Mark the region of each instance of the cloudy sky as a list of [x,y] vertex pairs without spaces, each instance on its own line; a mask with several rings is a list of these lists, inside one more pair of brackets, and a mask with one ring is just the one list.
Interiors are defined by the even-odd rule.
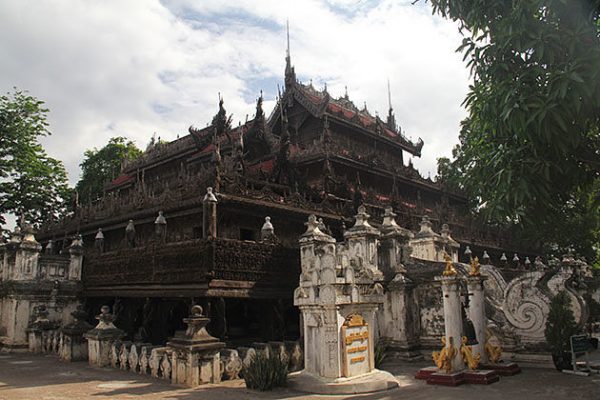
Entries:
[[233,114],[234,122],[253,116],[255,100],[262,89],[268,109],[273,106],[278,84],[282,85],[286,42],[286,19],[289,19],[292,62],[300,79],[321,88],[326,81],[329,92],[337,97],[348,87],[350,98],[360,107],[364,101],[371,112],[387,113],[387,79],[391,83],[392,100],[398,122],[409,138],[425,140],[422,159],[414,161],[424,176],[436,174],[436,157],[449,156],[458,139],[459,122],[466,114],[460,105],[468,88],[469,76],[461,55],[454,52],[462,40],[456,25],[431,14],[431,7],[423,0],[412,6],[412,0],[312,0],[294,1],[272,0],[138,0],[1,0],[0,8],[0,91],[7,92],[16,86],[47,102],[52,136],[43,141],[48,153],[64,162],[72,185],[79,179],[79,164],[86,149],[103,146],[112,136],[126,136],[144,149],[153,133],[168,141],[185,134],[190,125],[205,126],[216,112],[219,92],[223,95],[227,111]]

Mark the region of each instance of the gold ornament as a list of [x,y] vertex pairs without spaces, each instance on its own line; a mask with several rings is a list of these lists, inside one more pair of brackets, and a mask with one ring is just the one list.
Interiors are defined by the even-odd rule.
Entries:
[[478,367],[481,358],[481,354],[473,355],[471,346],[468,346],[467,343],[468,340],[466,336],[462,336],[462,343],[460,351],[463,359],[464,363],[468,365],[469,369],[474,370]]
[[480,270],[480,265],[478,257],[475,257],[471,262],[471,269],[469,275],[474,277],[479,276],[481,275]]
[[450,343],[446,347],[446,338],[443,336],[441,340],[444,346],[440,352],[432,351],[432,358],[435,364],[438,369],[443,370],[447,373],[452,372],[452,367],[451,363],[452,359],[456,356],[457,351],[453,344],[453,337],[449,338]]
[[489,329],[486,332],[486,343],[484,347],[484,349],[486,352],[488,356],[490,362],[494,364],[499,362],[501,357],[502,351],[502,350],[501,346],[496,346],[492,344],[490,340],[492,335]]
[[455,270],[451,256],[449,255],[444,251],[444,255],[443,256],[446,263],[445,269],[442,275],[448,277],[452,276],[456,276],[457,275],[457,271]]

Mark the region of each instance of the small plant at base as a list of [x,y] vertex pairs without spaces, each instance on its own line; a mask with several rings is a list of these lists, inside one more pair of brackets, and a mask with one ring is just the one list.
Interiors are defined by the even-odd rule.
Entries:
[[285,386],[287,382],[288,366],[287,361],[282,359],[277,355],[266,356],[263,352],[258,352],[252,359],[248,366],[244,371],[244,378],[247,388],[263,391],[270,390],[276,387]]
[[380,343],[379,341],[375,346],[374,353],[374,360],[375,368],[379,369],[383,363],[386,357],[386,346]]

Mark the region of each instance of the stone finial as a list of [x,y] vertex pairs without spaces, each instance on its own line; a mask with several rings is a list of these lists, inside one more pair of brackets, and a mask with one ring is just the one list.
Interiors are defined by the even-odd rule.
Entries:
[[199,305],[193,305],[190,310],[190,316],[182,320],[187,326],[184,337],[189,340],[198,341],[205,341],[207,340],[212,341],[216,340],[206,330],[206,326],[210,321],[210,319],[203,315],[203,308]]
[[526,268],[530,268],[531,264],[531,262],[528,256],[526,256],[525,259],[524,264]]
[[11,236],[9,242],[10,243],[15,244],[20,243],[22,239],[21,228],[17,225],[16,225],[13,232],[12,231]]
[[22,239],[23,242],[30,242],[37,243],[37,242],[34,235],[35,234],[35,230],[34,230],[32,225],[23,223],[23,225],[21,229]]
[[104,241],[105,237],[103,233],[102,228],[98,228],[98,230],[95,237],[95,247],[98,251],[102,252],[104,249]]
[[163,214],[163,211],[159,211],[158,214],[157,218],[155,220],[155,234],[159,242],[164,242],[166,238],[166,229],[167,223],[166,219]]
[[518,263],[520,260],[516,252],[513,257],[513,260],[511,261],[516,262]]
[[81,304],[78,304],[76,308],[71,314],[76,322],[84,321],[86,320],[88,315]]
[[155,220],[155,225],[166,225],[167,223],[166,219],[163,214],[163,211],[159,211],[158,214],[157,218]]
[[211,202],[216,203],[217,201],[217,199],[213,192],[213,188],[211,187],[207,187],[207,192],[204,197],[203,200],[203,202]]
[[125,229],[125,234],[128,246],[131,247],[135,247],[136,231],[134,221],[130,219]]
[[45,247],[44,252],[46,255],[50,255],[53,254],[54,251],[53,246],[53,240],[49,240],[46,246]]
[[469,258],[471,258],[472,254],[472,252],[470,248],[470,246],[466,246],[466,248],[464,252],[464,255],[468,257]]
[[370,215],[366,213],[366,208],[363,204],[358,207],[357,213],[355,217],[355,223],[354,227],[369,227],[371,226],[368,221],[370,217]]
[[133,220],[131,219],[130,219],[125,229],[126,232],[135,232],[135,225]]
[[500,261],[503,262],[507,262],[507,258],[505,254],[506,253],[502,253],[501,258],[500,256]]
[[[71,243],[70,248],[76,248],[74,247],[81,248],[83,247],[83,239],[81,234],[80,234],[76,236]],[[50,245],[50,242],[49,243]]]
[[489,264],[490,260],[490,256],[488,255],[487,251],[484,250],[482,258],[483,263],[485,264]]
[[271,238],[274,234],[274,228],[271,222],[271,218],[269,216],[265,216],[265,221],[261,229],[261,239],[263,240]]
[[319,224],[317,218],[314,214],[312,214],[308,217],[308,221],[304,224],[307,226],[307,229],[303,236],[310,235],[321,235],[324,233],[319,230]]
[[113,314],[110,313],[110,307],[106,305],[101,307],[100,314],[94,318],[99,321],[97,325],[94,329],[99,330],[116,329],[116,327],[113,323],[116,318]]
[[428,216],[424,215],[420,223],[420,231],[414,236],[418,238],[437,236],[436,235],[432,228],[432,224]]
[[399,227],[397,223],[396,222],[395,217],[398,215],[393,212],[393,208],[391,207],[386,207],[385,210],[383,217],[383,221],[382,225],[385,227],[395,227],[393,228]]

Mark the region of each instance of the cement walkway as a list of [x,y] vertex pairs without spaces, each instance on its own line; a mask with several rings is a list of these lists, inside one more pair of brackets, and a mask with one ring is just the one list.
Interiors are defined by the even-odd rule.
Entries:
[[[278,399],[321,399],[338,400],[350,398],[349,396],[309,396],[286,389],[280,389],[270,392],[259,392],[246,389],[242,380],[226,382],[218,386],[211,385],[196,389],[179,388],[168,384],[163,381],[118,370],[93,368],[82,362],[74,363],[59,362],[55,356],[14,354],[0,354],[0,400],[5,400],[112,399],[166,399],[189,400],[194,399],[213,400]],[[357,396],[353,398],[368,400],[385,399],[486,400],[564,400],[600,400],[600,375],[581,377],[562,374],[550,369],[525,369],[519,376],[501,378],[500,382],[488,386],[466,385],[455,388],[432,386],[412,378],[415,372],[422,365],[411,364],[388,369],[400,380],[401,388],[391,392]]]

